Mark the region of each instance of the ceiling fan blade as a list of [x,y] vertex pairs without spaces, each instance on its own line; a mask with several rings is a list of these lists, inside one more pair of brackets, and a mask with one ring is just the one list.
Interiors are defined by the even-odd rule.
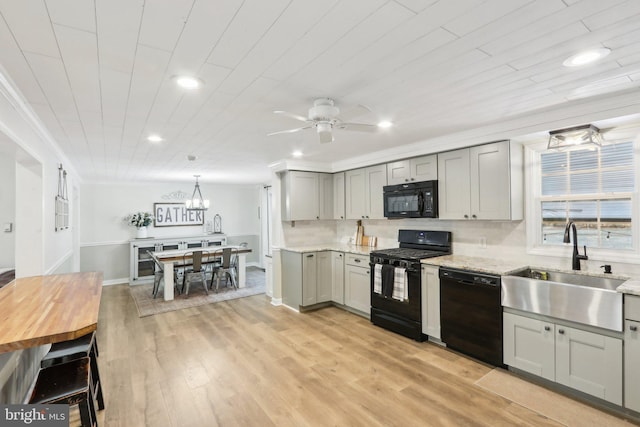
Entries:
[[304,117],[303,116],[287,112],[285,111],[277,110],[273,112],[276,114],[277,114],[292,118],[296,120],[302,121],[305,122],[309,121],[308,118]]
[[349,131],[370,132],[376,132],[379,130],[377,125],[358,123],[346,123],[342,122],[336,126],[340,129]]
[[369,108],[363,105],[358,105],[346,111],[340,113],[340,120],[344,121],[348,121],[361,116],[368,114],[372,112]]
[[274,132],[267,134],[267,136],[270,136],[279,134],[294,133],[305,129],[309,129],[313,127],[312,125],[308,125],[310,126],[305,126],[303,127]]

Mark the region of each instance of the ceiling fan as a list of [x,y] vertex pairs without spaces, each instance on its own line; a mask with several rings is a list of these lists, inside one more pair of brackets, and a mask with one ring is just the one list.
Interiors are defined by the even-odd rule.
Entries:
[[[309,109],[307,117],[278,110],[273,113],[286,116],[307,124],[297,128],[269,133],[268,136],[279,134],[292,133],[307,129],[315,128],[318,134],[321,143],[328,143],[334,141],[333,130],[337,129],[351,131],[370,132],[374,132],[378,129],[377,125],[369,124],[348,122],[347,114],[339,117],[340,110],[335,104],[333,99],[327,98],[319,98],[314,101],[314,105]],[[361,106],[349,112],[348,117],[354,117],[361,114],[370,112],[369,108]]]

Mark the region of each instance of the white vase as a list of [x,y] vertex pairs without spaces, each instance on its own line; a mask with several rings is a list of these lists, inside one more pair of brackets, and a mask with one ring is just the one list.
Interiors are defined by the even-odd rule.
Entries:
[[137,228],[137,238],[147,238],[147,228],[148,227],[145,226]]

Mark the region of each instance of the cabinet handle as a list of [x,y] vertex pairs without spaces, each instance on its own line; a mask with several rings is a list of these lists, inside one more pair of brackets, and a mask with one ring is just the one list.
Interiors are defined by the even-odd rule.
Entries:
[[469,217],[466,213],[464,216],[465,219],[468,219]]
[[359,259],[354,259],[355,262],[359,263],[362,261]]
[[635,332],[636,331],[638,330],[638,327],[634,325],[631,325],[629,328],[630,330]]
[[364,219],[366,217],[364,215],[360,217]]
[[409,182],[409,179],[405,179],[405,182]]
[[559,328],[558,333],[563,335],[565,333],[564,329],[560,329]]
[[342,257],[342,254],[339,254],[339,257]]
[[340,216],[340,219],[344,219],[344,216]]
[[411,181],[415,181],[415,178],[411,178]]
[[474,213],[472,216],[473,219],[476,219],[477,217]]
[[310,254],[305,257],[310,258],[314,256],[313,254]]
[[551,327],[550,329],[550,326],[544,326],[544,330],[546,331],[550,331]]
[[366,216],[367,220],[369,217],[370,216]]

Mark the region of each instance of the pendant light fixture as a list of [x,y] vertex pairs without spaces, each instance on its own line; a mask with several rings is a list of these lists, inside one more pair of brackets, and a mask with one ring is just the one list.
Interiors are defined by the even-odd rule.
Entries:
[[209,205],[209,200],[203,199],[200,188],[199,184],[198,179],[201,175],[194,175],[196,181],[193,193],[191,199],[185,200],[186,210],[192,210],[203,211],[208,209]]
[[555,149],[559,150],[576,148],[586,146],[592,146],[592,148],[601,147],[603,139],[598,128],[593,125],[590,124],[564,129],[552,131],[549,132],[550,136],[547,149]]

